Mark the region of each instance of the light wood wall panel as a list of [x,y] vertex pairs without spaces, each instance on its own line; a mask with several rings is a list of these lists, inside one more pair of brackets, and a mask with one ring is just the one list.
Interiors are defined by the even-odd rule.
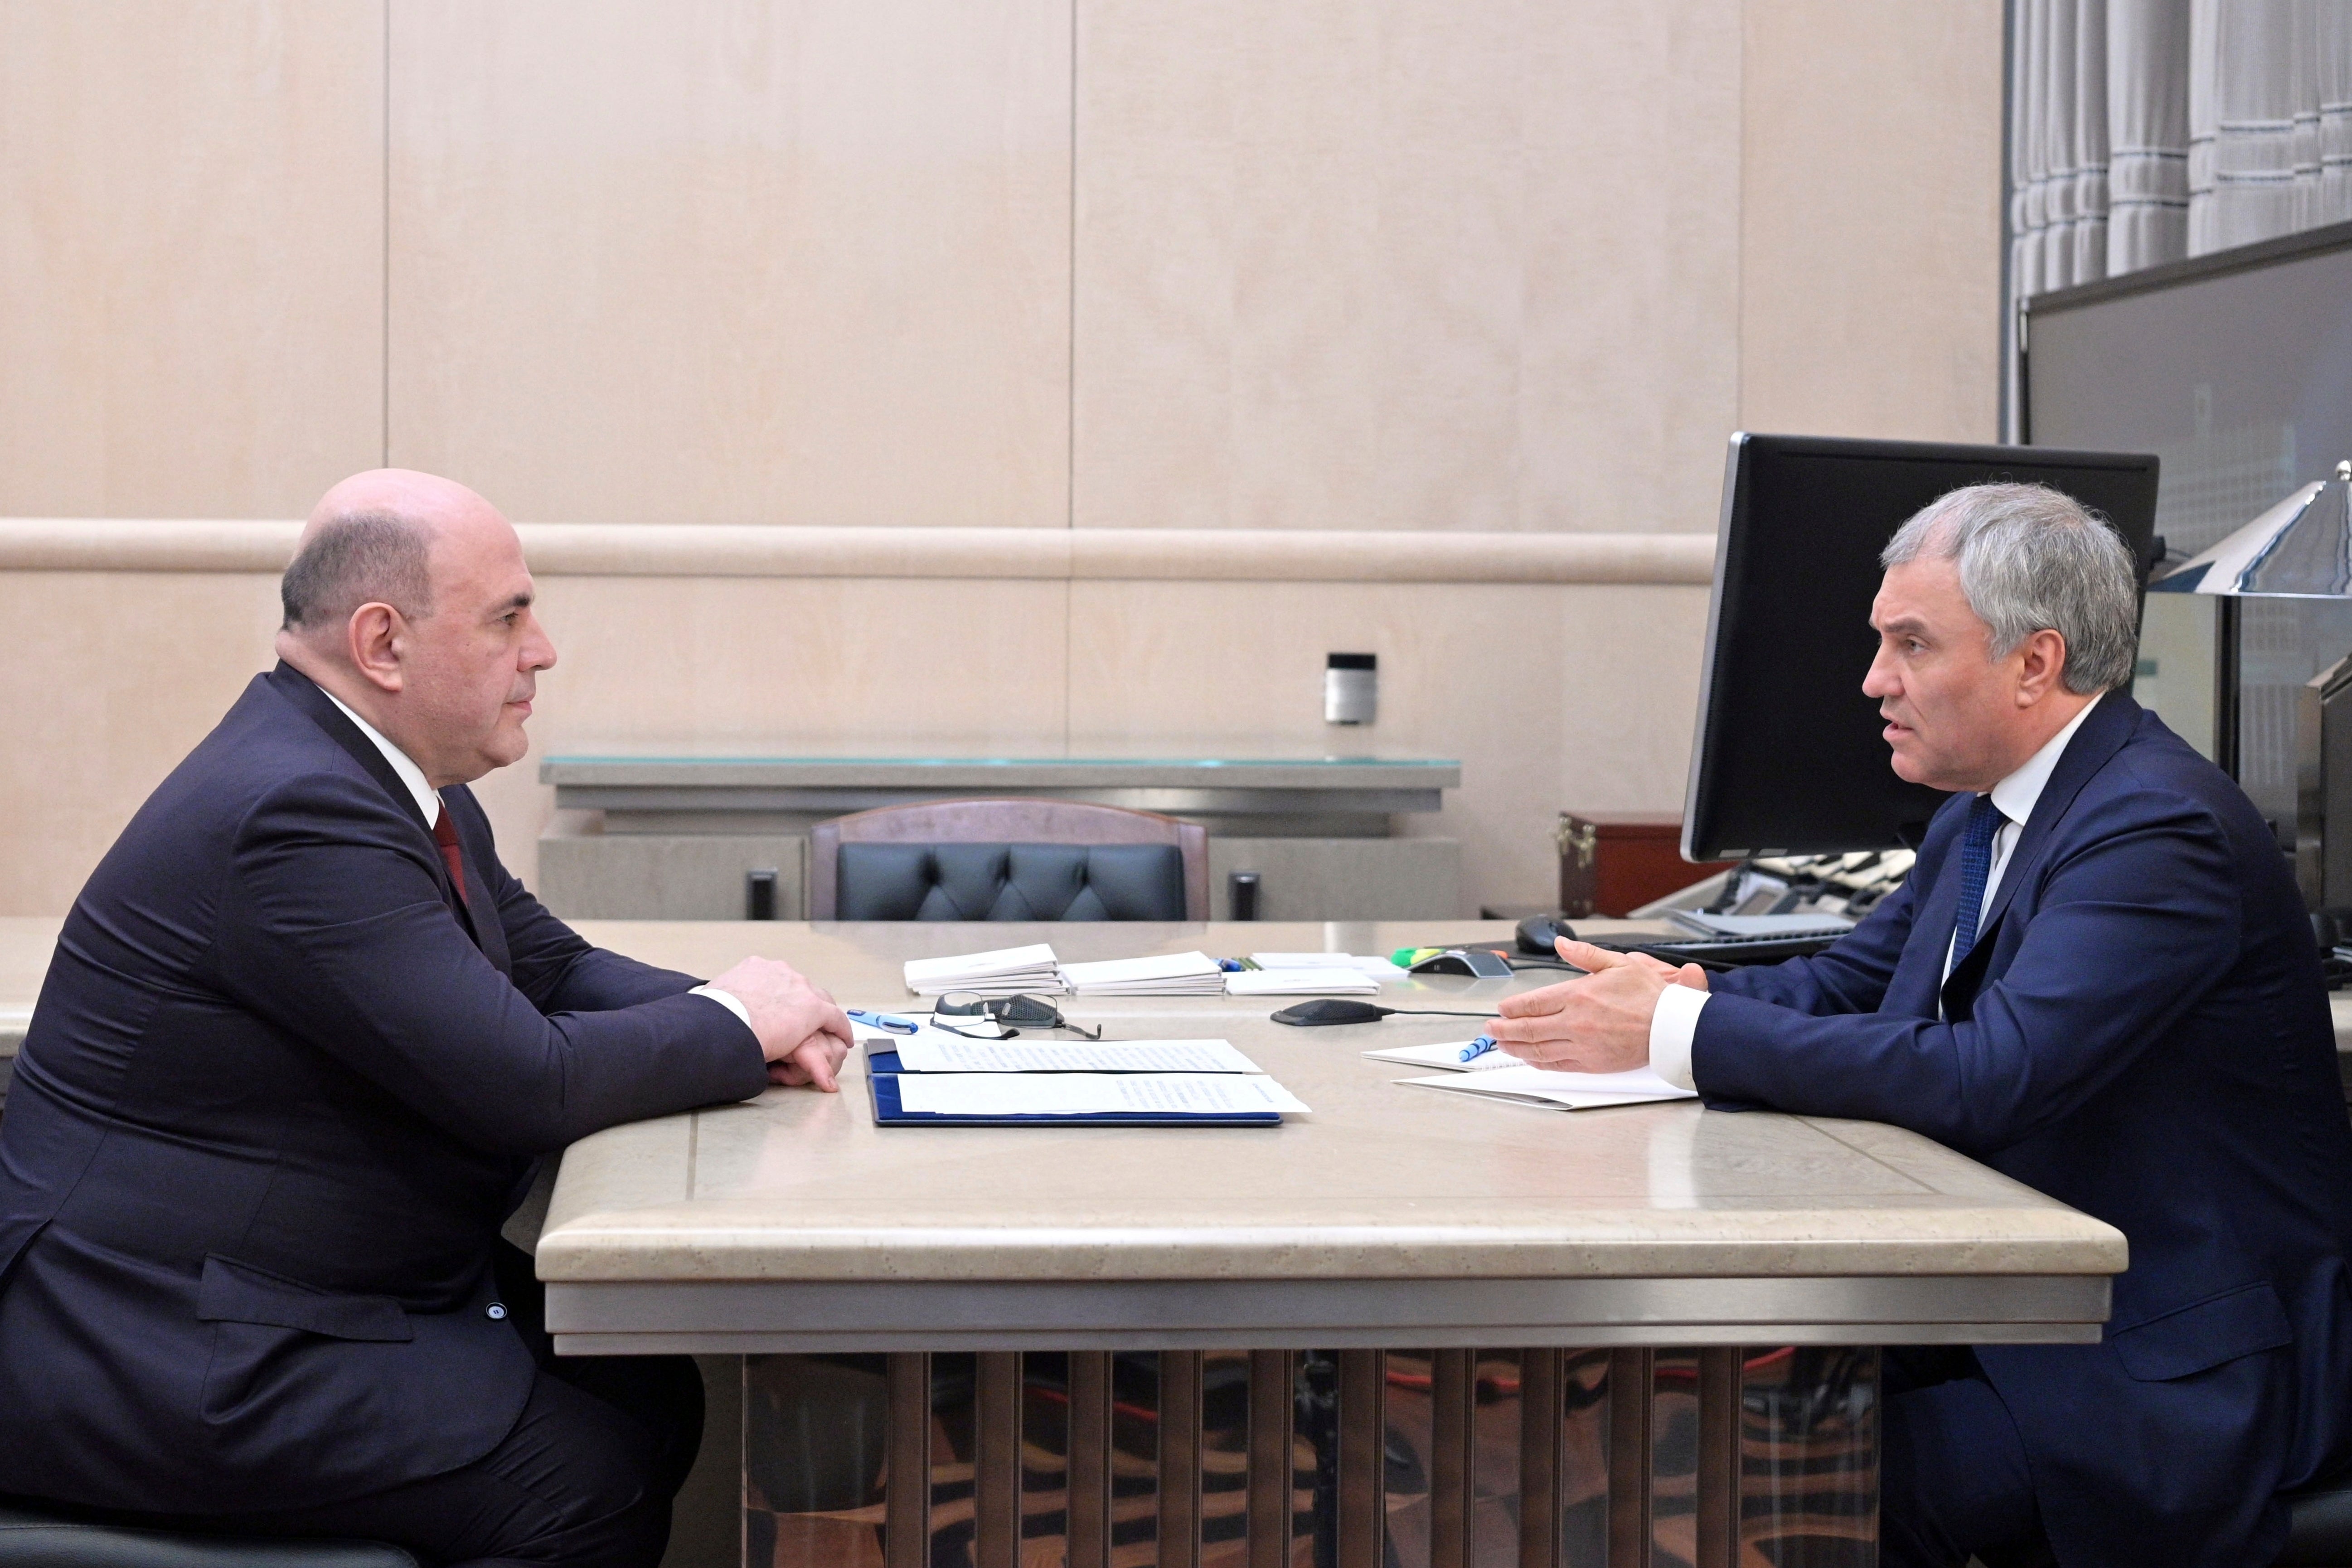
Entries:
[[61,915],[140,804],[226,712],[254,674],[268,668],[278,614],[276,575],[146,572],[0,572],[0,623],[12,628],[9,655],[0,661],[0,712],[8,726],[8,744],[0,747],[0,915]]
[[1741,422],[1748,429],[1987,442],[1997,440],[2000,325],[2002,7],[1999,0],[1894,5],[1848,0],[1747,0],[1742,133]]
[[935,580],[540,577],[541,612],[560,659],[541,678],[541,698],[530,725],[531,754],[475,786],[492,819],[502,858],[527,883],[536,876],[538,834],[553,817],[553,791],[537,781],[544,755],[677,750],[711,754],[894,755],[928,747],[1058,747],[1065,729],[1066,585],[1060,582]]
[[543,520],[1029,526],[1067,519],[1069,11],[1054,0],[392,0],[392,459],[464,479],[518,517]]
[[1691,529],[1712,522],[1717,450],[1738,402],[1739,0],[1317,0],[1269,7],[1235,1],[1077,0],[1074,510],[1077,524],[1110,527]]
[[[1211,583],[1073,582],[1069,731],[1074,750],[1092,740],[1165,740],[1188,745],[1456,758],[1464,779],[1440,815],[1407,818],[1410,832],[1461,839],[1466,915],[1480,903],[1548,904],[1558,891],[1550,833],[1559,810],[1669,808],[1682,799],[1708,591],[1700,587]],[[1339,649],[1380,654],[1381,716],[1370,728],[1341,731],[1320,722],[1324,654]]]
[[90,516],[295,516],[335,478],[379,461],[383,438],[383,0],[184,0],[135,4],[9,0],[0,4],[0,513]]

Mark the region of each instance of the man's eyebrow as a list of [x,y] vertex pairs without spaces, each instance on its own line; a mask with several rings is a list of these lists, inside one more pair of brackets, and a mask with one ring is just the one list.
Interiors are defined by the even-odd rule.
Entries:
[[1893,621],[1883,623],[1874,622],[1874,628],[1883,635],[1924,632],[1927,629],[1924,622],[1913,617],[1900,617]]
[[534,596],[530,591],[517,592],[508,600],[494,607],[492,613],[495,618],[517,610],[529,608],[534,602]]

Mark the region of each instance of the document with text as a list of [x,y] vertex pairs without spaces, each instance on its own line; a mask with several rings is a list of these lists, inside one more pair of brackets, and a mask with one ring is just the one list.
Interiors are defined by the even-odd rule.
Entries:
[[1310,1109],[1267,1075],[1234,1073],[1083,1073],[986,1072],[901,1074],[897,1080],[899,1103],[904,1112],[946,1115],[1005,1116],[1140,1113],[1169,1114],[1301,1113]]
[[[902,1071],[919,1073],[1123,1072],[1201,1073],[1261,1073],[1261,1068],[1224,1040],[1157,1040],[1091,1042],[1083,1041],[971,1040],[929,1030],[894,1042]],[[869,1050],[894,1049],[882,1040],[867,1040]]]

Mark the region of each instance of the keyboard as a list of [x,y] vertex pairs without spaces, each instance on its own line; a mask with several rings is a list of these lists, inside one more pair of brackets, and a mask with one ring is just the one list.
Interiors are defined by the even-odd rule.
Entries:
[[1743,937],[1687,938],[1664,937],[1649,941],[1615,941],[1596,944],[1613,950],[1644,953],[1674,964],[1695,962],[1709,967],[1734,967],[1780,962],[1791,957],[1809,956],[1824,950],[1847,933],[1848,927],[1826,927],[1815,932],[1787,932]]

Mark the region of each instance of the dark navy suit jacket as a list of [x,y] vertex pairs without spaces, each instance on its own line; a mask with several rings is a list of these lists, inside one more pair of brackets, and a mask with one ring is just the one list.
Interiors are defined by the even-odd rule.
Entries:
[[468,900],[461,904],[415,800],[380,753],[312,683],[283,664],[254,681],[222,722],[151,797],[100,865],[65,922],[0,1122],[0,1490],[164,1512],[246,1511],[335,1500],[471,1463],[499,1442],[525,1404],[536,1366],[512,1323],[491,1317],[493,1247],[538,1158],[606,1125],[757,1094],[767,1082],[756,1039],[728,1009],[686,993],[698,981],[593,948],[545,911],[498,862],[485,814],[463,787],[442,791],[465,852]]
[[2050,1541],[2063,1563],[2268,1563],[2284,1535],[2284,1510],[2273,1499],[2352,1458],[2351,1144],[2317,953],[2296,888],[2269,830],[2234,783],[2121,692],[2106,695],[2074,736],[2020,835],[1975,946],[1946,982],[1941,974],[1960,897],[1957,847],[1970,796],[1955,797],[1934,819],[1907,885],[1831,949],[1812,958],[1715,977],[1694,1039],[1693,1074],[1707,1100],[1892,1123],[1921,1133],[2122,1229],[2130,1248],[2101,1344],[1979,1346],[1976,1356],[2021,1432]]

